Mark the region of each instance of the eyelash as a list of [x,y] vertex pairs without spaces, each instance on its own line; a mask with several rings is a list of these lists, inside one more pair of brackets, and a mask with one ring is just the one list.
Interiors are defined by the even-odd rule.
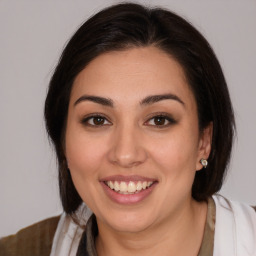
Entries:
[[[108,117],[107,119],[104,115],[100,114],[92,114],[94,115],[87,116],[82,119],[81,122],[84,125],[93,127],[98,128],[102,126],[111,125],[111,123],[112,122],[108,121]],[[94,121],[97,117],[98,118],[102,120],[103,120],[104,123],[102,124],[90,124],[89,121],[92,120],[92,122],[94,118]],[[107,121],[109,123],[107,124],[103,124]]]
[[[177,123],[177,121],[171,116],[165,113],[157,113],[150,117],[144,124],[147,126],[154,126],[158,128],[164,128]],[[90,126],[92,127],[99,128],[103,126],[109,126],[113,124],[103,115],[101,114],[94,114],[83,118],[81,121],[82,124],[86,126]],[[159,118],[164,119],[160,121],[164,121],[164,124],[158,124],[153,125],[148,123],[153,120],[158,118],[159,120]],[[95,120],[96,118],[100,119],[101,122],[98,124],[92,124],[88,122],[91,120]],[[166,121],[168,122],[166,125]],[[105,123],[106,121],[107,123],[106,125]],[[103,123],[101,123],[102,121]]]
[[[146,125],[151,126],[156,126],[158,128],[164,128],[177,123],[177,122],[173,117],[168,114],[164,113],[155,113],[154,116],[150,117],[145,123]],[[164,123],[165,124],[158,124],[160,125],[154,124],[156,125],[150,125],[150,124],[148,125],[149,122],[153,120],[154,122],[154,119],[158,119],[156,118],[160,119],[159,118],[163,119]],[[168,122],[166,125],[166,121]]]

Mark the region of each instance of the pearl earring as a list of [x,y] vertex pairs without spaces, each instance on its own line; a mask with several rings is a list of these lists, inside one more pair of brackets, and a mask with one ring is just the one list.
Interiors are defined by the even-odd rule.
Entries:
[[202,158],[200,161],[200,162],[204,168],[206,168],[208,164],[208,161],[206,159]]

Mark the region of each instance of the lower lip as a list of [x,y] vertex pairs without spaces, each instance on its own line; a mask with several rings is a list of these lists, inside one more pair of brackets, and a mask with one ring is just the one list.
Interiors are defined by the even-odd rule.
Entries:
[[142,201],[151,194],[157,183],[158,182],[154,182],[151,186],[146,189],[142,189],[142,190],[134,194],[121,194],[111,189],[103,182],[101,182],[102,185],[105,192],[110,199],[115,202],[119,204],[129,205],[130,204],[134,204],[138,203]]

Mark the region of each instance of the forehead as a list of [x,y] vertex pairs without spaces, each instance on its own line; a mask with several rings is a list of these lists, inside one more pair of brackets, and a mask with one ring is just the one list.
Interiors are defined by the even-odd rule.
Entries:
[[79,73],[74,82],[71,95],[71,101],[74,101],[83,94],[96,95],[103,97],[107,97],[121,103],[125,100],[126,103],[134,101],[139,101],[146,96],[151,95],[170,93],[174,94],[183,99],[189,104],[193,103],[194,99],[193,95],[188,84],[182,67],[174,58],[155,47],[152,46],[148,47],[134,48],[126,50],[104,53],[93,60]]

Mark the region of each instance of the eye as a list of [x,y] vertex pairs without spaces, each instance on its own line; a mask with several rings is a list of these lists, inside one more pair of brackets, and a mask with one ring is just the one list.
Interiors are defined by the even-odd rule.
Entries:
[[175,123],[177,122],[171,117],[166,115],[158,115],[156,116],[155,116],[149,119],[145,124],[151,126],[156,126],[161,127],[159,126],[165,127]]
[[93,116],[89,116],[83,119],[82,122],[84,125],[91,126],[100,126],[111,125],[111,121],[110,123],[104,116],[99,115],[95,115]]

